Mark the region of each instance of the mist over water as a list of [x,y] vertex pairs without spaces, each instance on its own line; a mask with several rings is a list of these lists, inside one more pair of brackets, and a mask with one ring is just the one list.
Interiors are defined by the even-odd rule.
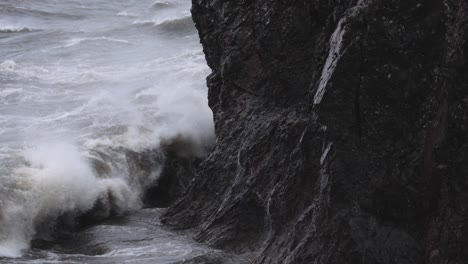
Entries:
[[[182,140],[190,146],[188,155],[203,156],[214,140],[212,114],[207,104],[205,78],[209,73],[194,25],[190,16],[190,0],[157,1],[153,0],[38,0],[32,1],[2,0],[0,7],[0,257],[20,257],[28,252],[32,238],[47,237],[59,217],[73,218],[92,209],[98,202],[107,203],[108,214],[121,215],[142,207],[141,197],[146,189],[156,183],[165,157],[160,145]],[[154,172],[144,178],[136,177],[128,167],[125,153],[130,150],[136,152],[151,150],[159,153],[160,167],[156,166]],[[106,168],[104,174],[95,168],[97,163]]]

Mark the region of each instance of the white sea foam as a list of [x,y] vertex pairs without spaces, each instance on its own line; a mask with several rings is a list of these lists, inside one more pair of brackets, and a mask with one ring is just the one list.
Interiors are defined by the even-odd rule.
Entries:
[[130,17],[137,17],[137,15],[130,12],[124,11],[120,11],[122,12],[119,12],[115,15],[119,16]]
[[24,194],[20,201],[15,200],[4,203],[1,209],[2,221],[0,236],[0,252],[10,252],[10,256],[19,256],[22,250],[26,249],[30,240],[35,233],[35,224],[45,220],[49,218],[53,220],[64,212],[79,211],[85,211],[91,209],[99,194],[99,184],[87,162],[82,157],[79,151],[71,145],[63,144],[49,144],[25,151],[25,157],[30,165],[16,169],[16,178],[17,186]]
[[123,213],[131,209],[137,209],[140,205],[140,190],[133,188],[124,178],[118,177],[103,179],[97,177],[89,161],[76,146],[66,143],[47,143],[25,151],[26,165],[17,169],[15,173],[16,185],[21,195],[21,199],[2,201],[0,215],[0,255],[14,257],[21,256],[21,252],[28,248],[29,242],[36,233],[37,224],[41,224],[43,229],[45,224],[52,226],[57,218],[65,213],[80,214],[92,209],[95,203],[104,196],[110,196],[107,201],[113,209],[114,213]]
[[[86,6],[73,6],[65,2],[54,2],[54,8],[67,10],[83,17],[79,24],[75,19],[63,17],[17,18],[22,25],[34,25],[42,30],[31,34],[5,34],[0,51],[0,79],[5,85],[0,90],[0,140],[2,144],[0,163],[0,256],[18,257],[29,247],[30,240],[48,230],[58,217],[79,215],[104,202],[112,213],[124,213],[141,207],[143,193],[149,187],[157,183],[164,159],[162,155],[150,174],[132,171],[128,164],[127,151],[160,153],[163,146],[175,142],[181,145],[181,154],[203,156],[214,141],[212,114],[207,104],[205,77],[209,72],[195,31],[186,31],[194,38],[172,39],[168,34],[148,33],[145,27],[133,26],[132,21],[148,21],[169,31],[193,25],[190,19],[180,8],[189,9],[189,2],[167,0],[168,8],[153,9],[154,0],[141,0],[134,9],[121,1],[96,0],[93,4],[104,6],[96,11]],[[167,6],[166,2],[159,1],[159,7]],[[99,174],[96,165],[106,172]]]
[[15,70],[16,66],[16,65],[15,61],[11,60],[7,60],[0,64],[0,69],[11,71]]
[[105,37],[93,37],[91,38],[76,38],[68,40],[66,44],[62,47],[72,47],[81,44],[85,42],[101,41],[105,41],[123,44],[130,44],[130,42],[128,40],[120,39]]
[[13,73],[20,75],[21,77],[28,78],[46,76],[49,74],[49,70],[47,68],[39,66],[32,64],[19,64],[12,60],[6,60],[0,64],[0,73],[1,71]]

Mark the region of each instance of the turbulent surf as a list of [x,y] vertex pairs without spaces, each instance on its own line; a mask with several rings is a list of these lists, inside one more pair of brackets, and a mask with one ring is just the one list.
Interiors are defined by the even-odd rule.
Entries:
[[[0,5],[0,262],[10,263],[14,260],[20,263],[38,261],[42,263],[62,261],[72,263],[83,256],[100,255],[98,263],[113,262],[146,252],[145,257],[159,263],[171,263],[204,250],[184,236],[176,238],[168,231],[161,231],[157,220],[151,220],[156,228],[133,223],[131,215],[146,217],[158,215],[158,210],[148,209],[135,211],[143,207],[143,197],[147,189],[156,186],[166,158],[164,146],[183,140],[191,156],[203,156],[214,141],[212,114],[207,104],[205,78],[209,72],[190,14],[190,0],[153,1],[143,0],[90,1],[74,0],[57,1],[47,0],[27,1],[3,0]],[[106,223],[85,231],[96,237],[112,235],[112,239],[99,253],[81,250],[85,245],[77,245],[75,253],[58,242],[57,232],[63,225],[76,225],[77,219],[91,212]],[[143,153],[152,152],[151,173],[140,173],[131,166],[128,153]],[[132,232],[136,240],[143,239],[132,247],[118,239],[119,231],[124,238],[128,232]],[[127,225],[115,224],[114,216],[121,216],[130,221]],[[161,234],[146,244],[148,233]],[[106,231],[109,226],[115,226],[116,233]],[[86,262],[96,261],[90,256]],[[43,246],[50,242],[55,246]],[[86,241],[90,245],[97,241]]]

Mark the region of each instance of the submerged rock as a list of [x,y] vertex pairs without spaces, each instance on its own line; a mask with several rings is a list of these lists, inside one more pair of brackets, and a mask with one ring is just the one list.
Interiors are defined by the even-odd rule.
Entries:
[[459,264],[467,262],[468,214],[468,93],[467,65],[468,2],[451,0],[270,1],[266,0],[240,1],[194,0],[192,11],[208,63],[213,72],[208,78],[209,102],[214,114],[217,139],[216,147],[196,171],[196,176],[185,195],[166,212],[163,222],[178,228],[197,228],[196,239],[220,248],[240,252],[258,252],[255,263],[409,263],[442,263]]

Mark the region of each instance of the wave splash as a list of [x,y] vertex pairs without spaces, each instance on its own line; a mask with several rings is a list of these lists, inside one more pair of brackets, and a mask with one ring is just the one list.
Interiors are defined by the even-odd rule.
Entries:
[[[27,251],[33,239],[49,242],[65,231],[141,208],[147,191],[157,185],[166,161],[165,150],[176,151],[183,157],[203,157],[215,140],[212,113],[207,104],[205,78],[209,70],[198,42],[192,21],[188,15],[189,1],[138,1],[141,6],[130,7],[119,2],[98,0],[105,8],[97,10],[85,5],[75,6],[67,2],[54,3],[53,12],[60,14],[65,11],[83,18],[78,27],[74,17],[45,15],[31,16],[17,16],[12,12],[0,20],[0,36],[6,45],[2,50],[4,57],[0,64],[0,79],[4,80],[4,87],[0,89],[0,216],[0,257],[26,257],[37,248]],[[32,34],[5,34],[37,31]]]
[[[146,190],[156,185],[161,174],[165,161],[164,147],[176,144],[180,156],[202,156],[206,154],[206,148],[214,139],[206,136],[211,134],[200,131],[183,135],[180,127],[175,130],[166,130],[152,131],[145,129],[130,129],[123,134],[88,142],[85,149],[80,148],[75,144],[64,142],[44,142],[26,150],[23,155],[24,159],[23,166],[14,169],[12,193],[5,199],[0,199],[0,256],[16,258],[21,257],[24,251],[28,249],[30,241],[35,238],[49,239],[55,233],[57,226],[73,227],[80,224],[80,217],[86,216],[88,221],[97,221],[141,208]],[[135,153],[149,156],[150,164],[140,164],[139,157],[135,157]]]
[[[141,208],[141,200],[145,189],[155,184],[160,173],[159,168],[154,168],[152,177],[135,178],[121,170],[111,163],[106,163],[101,159],[92,158],[77,147],[72,144],[61,142],[40,145],[24,152],[25,164],[14,171],[15,189],[10,198],[0,201],[0,255],[8,257],[21,257],[23,251],[29,248],[29,243],[34,237],[49,236],[54,233],[56,225],[62,218],[67,219],[67,225],[74,226],[80,216],[90,214],[97,220],[106,218],[113,215],[121,215],[129,211]],[[120,167],[126,167],[120,161]],[[162,166],[162,162],[155,165]]]
[[55,145],[42,146],[26,151],[25,156],[27,165],[16,170],[16,186],[22,197],[20,203],[16,200],[3,202],[1,210],[0,241],[0,255],[12,257],[20,257],[22,251],[28,248],[29,242],[36,233],[35,225],[49,220],[53,221],[60,215],[66,212],[83,212],[91,209],[102,191],[104,186],[94,175],[88,163],[82,157],[78,149],[72,145],[62,144],[53,144]]
[[[31,143],[32,147],[24,151],[22,165],[17,167],[9,178],[14,180],[10,187],[11,193],[6,197],[0,197],[0,256],[13,257],[21,257],[23,252],[29,248],[30,241],[35,238],[48,238],[54,235],[57,226],[72,227],[80,223],[80,217],[87,216],[87,220],[93,222],[141,208],[143,199],[146,191],[157,184],[165,162],[164,150],[169,146],[176,146],[180,156],[191,157],[205,156],[209,147],[214,141],[213,127],[208,108],[200,111],[202,99],[192,95],[175,89],[160,95],[159,114],[167,119],[165,124],[161,123],[152,128],[131,127],[115,128],[122,131],[112,133],[108,136],[103,136],[80,143],[73,144],[66,141],[52,141],[48,139]],[[146,155],[149,162],[142,164],[140,155]],[[181,100],[181,93],[185,94],[186,100]]]

